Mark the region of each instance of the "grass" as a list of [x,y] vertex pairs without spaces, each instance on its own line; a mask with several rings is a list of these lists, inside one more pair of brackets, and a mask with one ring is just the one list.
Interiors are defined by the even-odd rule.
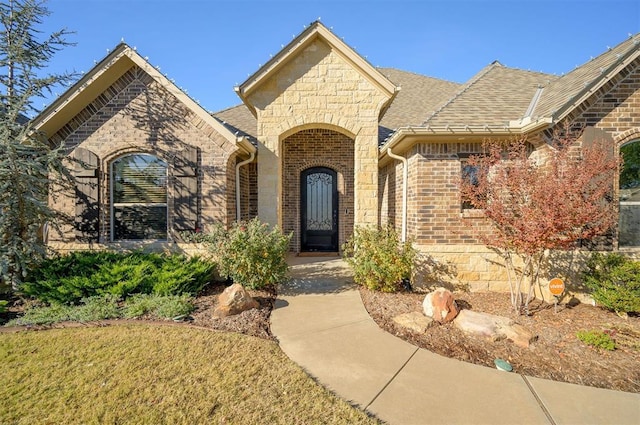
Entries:
[[283,354],[276,343],[243,335],[172,326],[129,325],[98,328],[53,329],[47,331],[0,334],[0,423],[25,424],[41,423],[174,424],[217,423],[350,424],[355,423],[372,424],[377,422],[317,384]]

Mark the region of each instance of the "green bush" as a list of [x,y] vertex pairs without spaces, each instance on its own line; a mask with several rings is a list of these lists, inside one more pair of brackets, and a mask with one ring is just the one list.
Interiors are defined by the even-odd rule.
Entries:
[[619,313],[640,312],[640,262],[636,261],[617,253],[609,253],[605,255],[598,253],[594,253],[587,263],[587,270],[582,274],[584,283],[589,289],[595,301],[606,308]]
[[137,294],[126,300],[123,310],[122,317],[129,318],[139,317],[145,315],[149,315],[154,318],[166,319],[170,319],[187,315],[193,311],[194,307],[192,298],[186,295],[178,296],[165,296],[145,294]]
[[615,350],[615,342],[610,335],[602,331],[593,330],[589,331],[581,331],[577,332],[577,338],[588,345],[598,348],[604,349],[610,351]]
[[356,227],[353,235],[343,246],[343,254],[345,261],[353,268],[355,282],[370,289],[385,292],[395,292],[401,289],[404,281],[411,279],[413,266],[417,253],[410,242],[401,243],[397,233],[391,225],[384,227]]
[[212,262],[196,257],[188,258],[182,255],[171,255],[136,252],[124,253],[82,251],[63,256],[58,256],[45,260],[38,269],[29,275],[21,287],[21,293],[48,303],[78,303],[81,299],[103,294],[111,294],[124,298],[134,293],[154,293],[164,295],[197,294],[212,278],[215,266]]
[[88,322],[125,317],[130,318],[148,315],[152,318],[161,319],[170,319],[187,315],[194,310],[193,299],[187,295],[175,295],[165,296],[150,294],[135,294],[125,301],[123,307],[119,306],[119,296],[111,294],[101,295],[82,299],[78,305],[68,305],[57,303],[47,306],[36,306],[27,308],[22,316],[9,322],[6,326],[19,325],[47,325],[58,322],[69,321]]
[[8,300],[0,300],[0,313],[3,313],[7,311]]
[[288,270],[286,255],[291,235],[284,235],[278,227],[271,227],[256,218],[247,222],[234,223],[230,230],[224,231],[219,228],[210,235],[199,239],[205,242],[216,257],[220,274],[229,277],[235,282],[252,289],[258,289],[275,285],[285,280]]
[[76,306],[70,311],[69,320],[84,322],[96,321],[117,318],[121,316],[120,309],[118,305],[119,299],[118,295],[108,294],[90,297],[82,299],[80,305]]
[[5,326],[22,325],[47,325],[53,323],[71,320],[73,308],[75,307],[61,304],[52,304],[54,305],[43,307],[35,307],[27,308],[22,316],[16,319],[9,321]]

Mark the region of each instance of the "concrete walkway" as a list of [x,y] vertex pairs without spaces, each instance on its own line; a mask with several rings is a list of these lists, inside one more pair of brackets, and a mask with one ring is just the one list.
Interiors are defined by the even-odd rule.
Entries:
[[280,295],[271,316],[271,329],[286,354],[320,382],[337,394],[391,424],[640,424],[640,395],[556,382],[509,373],[446,358],[416,347],[381,330],[364,309],[358,291],[354,288],[348,268],[340,259],[291,257],[292,275],[290,282],[280,288]]

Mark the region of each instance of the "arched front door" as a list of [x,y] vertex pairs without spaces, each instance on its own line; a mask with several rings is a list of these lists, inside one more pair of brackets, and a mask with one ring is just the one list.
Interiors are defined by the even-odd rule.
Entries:
[[313,167],[302,172],[300,185],[301,193],[301,251],[338,252],[338,208],[337,175],[335,171],[325,167]]

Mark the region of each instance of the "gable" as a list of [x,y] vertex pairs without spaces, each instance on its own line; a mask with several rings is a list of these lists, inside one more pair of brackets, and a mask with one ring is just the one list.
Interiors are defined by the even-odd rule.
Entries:
[[580,113],[576,108],[584,109],[597,98],[609,90],[637,66],[637,61],[640,54],[640,34],[631,37],[613,48],[609,49],[597,57],[582,65],[553,82],[546,88],[534,112],[535,116],[552,118],[556,122],[561,121],[571,115],[574,116]]
[[630,130],[640,128],[640,116],[637,112],[640,101],[640,62],[633,69],[621,74],[619,80],[612,81],[612,87],[605,86],[601,91],[594,94],[592,98],[583,103],[583,107],[576,110],[574,116],[570,117],[572,122],[582,127],[595,127],[604,129],[618,135]]
[[164,96],[181,105],[190,116],[197,117],[199,127],[209,127],[211,132],[217,133],[230,143],[237,144],[242,151],[249,153],[255,150],[247,140],[235,136],[232,132],[211,116],[198,104],[152,66],[134,50],[122,42],[108,55],[33,120],[34,127],[38,130],[43,132],[50,138],[59,138],[64,134],[68,135],[83,122],[85,122],[131,81],[133,74],[137,75],[148,83],[152,82],[162,89]]
[[[385,104],[380,106],[383,111],[395,94],[397,89],[394,84],[323,25],[319,22],[315,22],[304,31],[243,83],[234,89],[253,114],[257,114],[256,109],[263,109],[272,100],[276,98],[295,82],[309,82],[309,76],[329,84],[340,82],[341,73],[348,69],[354,74],[347,76],[354,82],[353,75],[358,75],[357,79],[376,89],[379,95],[386,99]],[[361,87],[337,87],[333,93],[326,91],[319,95],[340,95],[339,91],[350,90],[359,90]],[[303,90],[313,88],[310,86],[297,87]],[[330,56],[328,61],[322,60]],[[308,81],[302,81],[305,76]]]

